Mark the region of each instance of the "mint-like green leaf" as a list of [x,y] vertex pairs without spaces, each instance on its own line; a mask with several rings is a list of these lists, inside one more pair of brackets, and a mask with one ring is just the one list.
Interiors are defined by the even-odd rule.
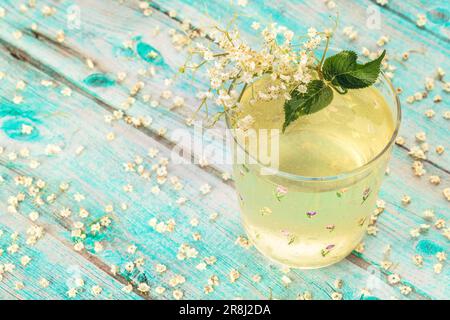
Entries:
[[285,121],[283,125],[283,133],[288,125],[302,115],[314,113],[322,109],[332,102],[333,94],[332,89],[321,80],[313,80],[308,83],[306,93],[301,93],[296,90],[292,93],[291,99],[285,102],[284,106],[285,116]]
[[384,50],[382,54],[376,59],[364,64],[357,64],[357,54],[352,51],[343,51],[326,59],[323,65],[322,71],[324,78],[335,86],[339,86],[343,89],[355,89],[364,88],[374,84],[378,77],[379,76],[381,63],[385,55],[386,51]]

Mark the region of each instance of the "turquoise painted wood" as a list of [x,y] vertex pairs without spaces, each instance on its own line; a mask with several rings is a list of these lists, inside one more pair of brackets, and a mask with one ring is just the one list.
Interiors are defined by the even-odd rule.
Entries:
[[[442,94],[443,102],[435,105],[430,98],[411,105],[405,102],[407,96],[423,90],[425,76],[432,76],[438,66],[449,71],[448,22],[442,12],[450,9],[443,2],[391,1],[383,8],[367,0],[339,1],[341,26],[353,25],[359,32],[359,38],[351,43],[339,36],[335,43],[337,47],[376,48],[375,42],[382,35],[391,36],[387,48],[396,67],[394,84],[403,89],[402,98],[404,117],[400,134],[407,139],[406,148],[395,147],[390,169],[379,196],[386,201],[386,209],[379,219],[377,236],[366,236],[364,252],[353,254],[339,264],[320,270],[303,271],[291,270],[285,274],[293,281],[287,286],[281,281],[284,271],[261,256],[254,248],[245,249],[235,243],[237,237],[244,234],[239,222],[239,213],[232,182],[221,180],[221,173],[230,171],[229,166],[212,164],[206,167],[168,164],[169,177],[177,177],[184,187],[177,191],[169,180],[160,186],[159,194],[151,192],[158,183],[154,177],[147,179],[123,168],[139,156],[148,170],[163,157],[169,158],[176,141],[173,134],[177,128],[191,129],[184,124],[196,106],[195,92],[206,85],[202,79],[179,79],[169,90],[186,100],[185,106],[174,108],[172,100],[161,99],[161,91],[168,89],[163,80],[173,77],[185,58],[185,53],[174,48],[169,33],[171,29],[181,31],[181,19],[188,19],[197,27],[229,21],[237,7],[231,8],[228,1],[151,1],[151,16],[144,16],[137,1],[113,2],[79,0],[74,2],[40,1],[38,7],[23,11],[15,1],[2,1],[6,14],[0,21],[0,71],[6,74],[0,81],[0,147],[4,148],[0,160],[0,230],[4,231],[0,239],[0,266],[11,263],[17,266],[12,273],[4,273],[0,284],[0,299],[69,299],[68,292],[80,277],[86,283],[77,289],[76,299],[173,299],[181,293],[188,299],[256,298],[294,299],[308,290],[315,299],[329,299],[334,291],[342,292],[344,299],[439,299],[448,298],[450,274],[445,261],[440,275],[433,271],[438,251],[448,252],[448,239],[434,227],[417,239],[410,238],[410,230],[424,224],[423,211],[433,209],[437,218],[449,222],[448,203],[441,191],[449,187],[448,122],[441,115],[449,109],[448,96],[438,83],[431,95]],[[245,16],[238,20],[246,36],[254,42],[254,31],[249,27],[253,20],[264,22],[269,18],[301,33],[311,26],[319,27],[328,23],[330,11],[323,4],[304,1],[250,1]],[[8,212],[8,199],[28,189],[15,183],[14,178],[21,175],[44,180],[43,198],[55,192],[57,197],[53,204],[40,205],[26,199],[15,213]],[[425,130],[430,147],[425,177],[414,177],[410,168],[412,161],[406,151],[415,145],[414,134]],[[124,121],[105,123],[105,118],[122,109],[136,81],[144,81],[145,85],[132,107],[125,111],[128,115],[147,117],[154,121],[147,127],[137,127]],[[89,234],[81,251],[73,250],[74,238],[71,233],[77,220],[89,226],[105,215],[111,218],[111,226],[99,234]],[[366,22],[368,5],[380,9],[382,29],[367,29]],[[36,245],[26,246],[26,230],[33,225],[43,226],[45,234]],[[159,233],[148,224],[153,217],[161,221],[176,220],[174,232]],[[179,260],[176,255],[184,243],[199,251],[196,257]],[[415,15],[423,12],[430,17],[424,29],[415,26]],[[217,275],[219,282],[211,293],[205,294],[204,289],[212,275]],[[217,262],[200,271],[197,267],[204,258],[216,256]],[[402,52],[427,48],[423,54],[412,54],[407,62],[401,61]],[[81,12],[80,29],[68,16],[73,10]],[[233,284],[227,279],[232,268],[238,270],[242,276]],[[386,277],[392,273],[400,274],[401,284],[391,285]],[[418,253],[424,257],[423,267],[416,266],[411,258]],[[442,180],[438,187],[428,182],[429,175],[438,175]],[[206,183],[213,187],[211,193],[202,196],[199,188]],[[44,18],[45,5],[56,8],[55,14]],[[57,145],[62,151],[48,156],[48,145]],[[413,201],[407,206],[401,205],[401,196],[410,195]],[[429,120],[423,114],[426,109],[435,109],[436,116]],[[388,258],[395,265],[386,272],[381,263]],[[33,127],[32,134],[22,135],[22,124]],[[438,144],[448,149],[440,156],[433,151]],[[83,220],[77,213],[83,207],[91,215]],[[62,181],[71,184],[66,193],[58,190]],[[413,288],[409,296],[401,293],[402,284]],[[147,154],[150,148],[159,149],[159,154],[153,159]],[[122,288],[131,281],[134,285],[133,291],[127,294]],[[62,44],[56,40],[59,30],[64,30],[65,39]],[[333,281],[343,279],[343,289],[334,289]],[[50,280],[49,288],[43,288],[38,282],[42,278]],[[70,217],[61,217],[63,207],[72,209]],[[160,274],[154,267],[164,263],[168,270]],[[118,72],[127,72],[125,81],[116,81]],[[34,222],[28,218],[33,210],[41,216]],[[392,245],[390,257],[384,257],[384,247]],[[31,154],[27,157],[19,155],[22,148],[28,148]],[[25,267],[20,264],[24,255],[32,259]],[[23,91],[16,89],[20,79],[27,84]],[[97,285],[104,290],[95,296],[91,288]],[[16,242],[21,249],[12,254],[10,246]],[[13,100],[18,95],[23,97],[23,103],[15,104]],[[212,144],[214,149],[223,150],[218,140]],[[216,222],[209,219],[213,212],[219,213]],[[157,58],[148,58],[151,51],[159,52]],[[261,282],[252,281],[253,275],[261,275]],[[128,251],[130,244],[137,247],[135,254]],[[124,186],[133,186],[133,192],[124,192]],[[19,231],[19,238],[13,241],[10,235]],[[193,240],[195,231],[202,235],[200,240]],[[107,137],[112,131],[116,138],[110,142]],[[188,199],[185,204],[178,203],[180,196]],[[38,161],[41,165],[31,168],[32,160]],[[190,145],[182,146],[196,154]],[[152,107],[151,99],[161,103]],[[143,282],[151,286],[148,294]],[[130,262],[137,262],[131,272]],[[85,151],[76,154],[81,145]],[[160,136],[161,129],[168,132]]]

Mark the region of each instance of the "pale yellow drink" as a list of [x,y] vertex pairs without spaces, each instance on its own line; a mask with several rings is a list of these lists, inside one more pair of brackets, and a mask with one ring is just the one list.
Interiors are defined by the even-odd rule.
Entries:
[[[301,117],[289,126],[279,140],[279,173],[272,175],[261,174],[261,165],[248,163],[234,165],[234,176],[241,206],[243,223],[250,239],[259,250],[270,258],[290,266],[304,268],[317,268],[337,262],[349,254],[361,240],[369,222],[390,154],[389,143],[393,136],[396,124],[391,108],[377,88],[371,87],[365,89],[351,90],[343,96],[334,91],[334,99],[328,107],[316,113]],[[242,111],[240,118],[250,114],[254,119],[253,129],[281,129],[284,120],[283,101],[258,102],[253,105],[249,102],[261,86],[268,86],[270,79],[261,80],[251,89],[247,89],[242,96]]]

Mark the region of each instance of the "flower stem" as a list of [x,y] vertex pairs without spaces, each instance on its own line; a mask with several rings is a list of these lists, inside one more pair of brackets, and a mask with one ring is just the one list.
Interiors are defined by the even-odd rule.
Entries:
[[343,94],[342,95],[347,93],[349,91],[346,89],[342,89],[341,87],[332,85],[333,84],[330,84],[334,90],[338,92],[339,94]]
[[326,37],[326,43],[324,51],[322,57],[318,66],[317,69],[318,72],[320,77],[322,77],[322,68],[326,55],[327,52],[329,47],[330,40],[330,36],[328,34]]
[[239,103],[241,100],[245,90],[246,90],[247,86],[247,83],[245,83],[239,96],[237,102]]

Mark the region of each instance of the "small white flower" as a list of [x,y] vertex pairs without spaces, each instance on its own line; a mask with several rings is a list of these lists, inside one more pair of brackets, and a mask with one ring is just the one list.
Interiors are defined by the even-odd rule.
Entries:
[[282,283],[286,286],[288,286],[292,281],[288,276],[284,275],[283,275],[281,279]]
[[76,288],[70,288],[67,292],[67,294],[69,298],[73,298],[77,296],[76,295],[78,294],[78,292]]
[[419,27],[424,27],[426,25],[427,21],[426,15],[422,14],[418,14],[417,16],[416,25]]
[[35,211],[32,211],[29,215],[29,219],[34,222],[35,221],[39,218],[39,213]]
[[97,296],[101,294],[102,292],[102,288],[100,286],[96,285],[91,288],[91,293],[95,296]]
[[260,23],[259,23],[255,21],[256,22],[254,22],[251,24],[251,28],[254,30],[258,30],[260,27]]
[[50,144],[46,146],[45,151],[47,155],[56,155],[60,153],[61,153],[62,150],[60,149],[62,148],[57,145],[54,145]]
[[211,186],[210,185],[206,183],[207,184],[202,185],[200,188],[200,192],[204,195],[208,194],[211,190]]
[[61,90],[61,94],[64,96],[68,96],[68,97],[72,95],[72,90],[68,87],[66,87]]
[[147,294],[150,290],[150,286],[148,284],[144,283],[139,283],[137,289],[139,291],[145,294]]
[[30,135],[33,131],[33,127],[25,124],[22,124],[21,131],[22,134],[26,135]]
[[41,278],[39,281],[39,285],[43,288],[47,288],[50,284],[48,280],[44,278]]
[[184,293],[180,290],[177,289],[173,291],[173,297],[177,300],[178,300],[182,299],[184,294],[182,294]]
[[21,257],[20,261],[23,266],[24,266],[28,265],[31,260],[32,259],[28,256],[24,256],[22,257]]
[[342,300],[343,296],[342,293],[338,292],[333,292],[331,296],[332,299],[335,300]]

